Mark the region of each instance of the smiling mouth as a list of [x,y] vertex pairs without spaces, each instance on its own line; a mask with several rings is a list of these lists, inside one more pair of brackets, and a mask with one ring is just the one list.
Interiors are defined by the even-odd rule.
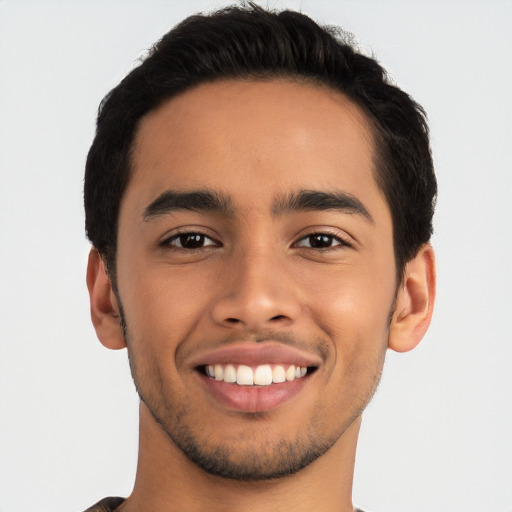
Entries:
[[297,379],[301,379],[315,371],[316,367],[309,367],[293,365],[264,364],[253,367],[240,364],[217,364],[213,365],[205,365],[199,368],[201,372],[205,375],[213,380],[234,384],[241,386],[263,387],[286,382],[291,382]]

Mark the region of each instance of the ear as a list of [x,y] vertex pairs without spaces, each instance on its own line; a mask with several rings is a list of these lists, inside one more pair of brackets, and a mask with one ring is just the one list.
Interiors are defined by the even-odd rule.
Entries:
[[94,248],[92,248],[89,255],[87,271],[87,285],[90,297],[91,317],[98,338],[105,347],[116,350],[126,347],[126,343],[121,323],[121,319],[118,302],[112,287],[111,281],[107,274],[104,262],[98,251]]
[[436,273],[434,251],[430,244],[425,244],[418,253],[406,266],[402,283],[397,293],[389,334],[388,347],[397,352],[406,352],[416,347],[425,334],[430,324],[432,316],[436,290]]

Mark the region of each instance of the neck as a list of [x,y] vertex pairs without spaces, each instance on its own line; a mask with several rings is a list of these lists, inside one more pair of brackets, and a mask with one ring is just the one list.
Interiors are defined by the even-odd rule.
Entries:
[[236,510],[251,512],[278,510],[337,512],[353,512],[351,496],[356,447],[361,418],[356,419],[332,447],[323,455],[304,469],[290,476],[269,481],[241,482],[222,478],[208,474],[194,464],[179,450],[156,422],[145,406],[141,403],[140,414],[140,431],[139,456],[135,486],[131,495],[122,506],[122,512],[149,510],[157,512],[174,512],[183,511],[192,512]]

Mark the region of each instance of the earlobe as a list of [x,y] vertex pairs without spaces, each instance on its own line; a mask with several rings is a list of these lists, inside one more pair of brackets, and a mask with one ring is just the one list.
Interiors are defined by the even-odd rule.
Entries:
[[406,266],[403,280],[398,291],[390,328],[388,345],[390,349],[399,352],[405,352],[413,349],[421,340],[429,327],[432,316],[436,290],[436,275],[434,251],[430,244],[425,244],[418,253]]
[[126,347],[126,343],[121,322],[119,307],[115,294],[113,290],[111,281],[106,271],[104,261],[96,249],[92,248],[89,255],[87,271],[87,283],[90,299],[91,318],[98,338],[105,347],[116,350]]

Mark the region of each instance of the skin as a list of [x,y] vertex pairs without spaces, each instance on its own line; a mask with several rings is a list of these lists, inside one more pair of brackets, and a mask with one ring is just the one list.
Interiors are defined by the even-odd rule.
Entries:
[[[351,495],[353,467],[361,413],[376,389],[387,349],[409,351],[422,339],[430,321],[435,291],[434,257],[430,245],[424,246],[406,268],[403,283],[396,282],[391,213],[383,195],[376,184],[373,146],[370,128],[361,110],[340,94],[321,87],[283,81],[255,82],[224,81],[200,86],[164,103],[142,120],[135,140],[132,177],[120,207],[116,294],[97,251],[91,250],[88,273],[92,318],[100,341],[111,349],[128,347],[133,376],[141,398],[139,463],[135,488],[122,510],[188,511],[217,510],[353,510]],[[251,346],[266,344],[284,345],[313,355],[319,363],[298,394],[276,407],[258,414],[234,410],[213,397],[193,363],[202,354],[226,346]],[[174,210],[145,217],[149,205],[168,190],[186,192],[205,189],[229,198],[227,211]],[[362,204],[368,215],[349,209],[277,209],[284,199],[303,190],[342,193]],[[180,247],[183,232],[205,235],[194,250]],[[204,467],[207,458],[221,461],[230,470]],[[294,474],[276,478],[285,468]],[[308,451],[314,460],[303,459]]]

